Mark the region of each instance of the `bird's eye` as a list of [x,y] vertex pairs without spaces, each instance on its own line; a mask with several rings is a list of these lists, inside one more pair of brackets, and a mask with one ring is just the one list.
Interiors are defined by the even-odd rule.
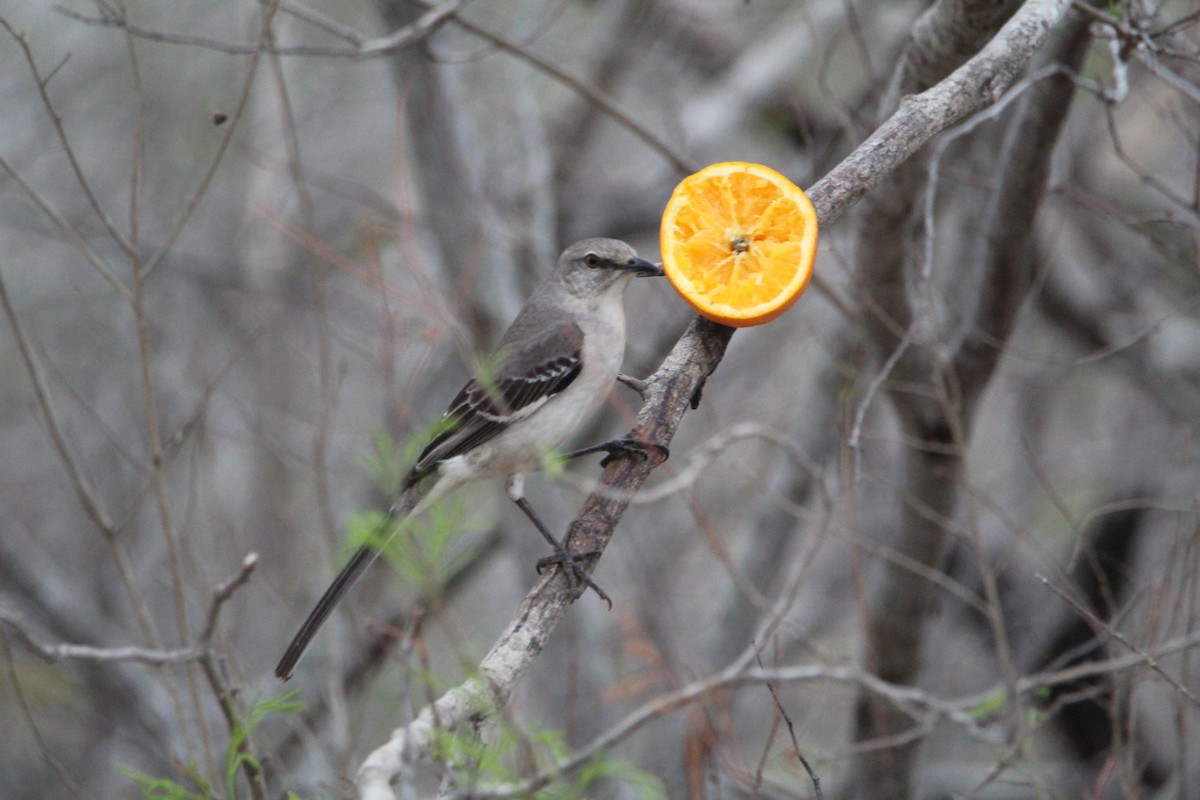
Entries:
[[583,259],[586,266],[592,269],[598,268],[602,262],[601,258],[596,253],[587,253]]

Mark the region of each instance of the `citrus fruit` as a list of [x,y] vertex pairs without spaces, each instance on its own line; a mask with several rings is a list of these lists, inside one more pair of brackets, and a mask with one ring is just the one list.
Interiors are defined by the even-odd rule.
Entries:
[[775,319],[792,305],[809,283],[816,250],[818,228],[815,210],[805,193],[781,174],[763,165],[739,162],[713,164],[684,179],[674,191],[664,211],[661,226],[661,249],[665,272],[675,289],[700,315],[723,324],[738,327],[760,325]]

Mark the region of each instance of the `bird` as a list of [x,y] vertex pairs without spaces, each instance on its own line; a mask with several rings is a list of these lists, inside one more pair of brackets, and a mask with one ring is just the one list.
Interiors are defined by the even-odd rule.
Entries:
[[[602,405],[619,372],[625,349],[624,290],[633,277],[663,276],[663,266],[639,257],[632,246],[616,239],[590,238],[566,247],[550,275],[537,287],[500,340],[485,374],[476,375],[459,391],[434,429],[438,431],[417,457],[387,515],[394,530],[403,519],[419,515],[452,490],[474,481],[505,476],[507,493],[555,550],[557,556],[542,561],[559,561],[568,574],[586,583],[607,599],[533,511],[524,495],[525,476],[542,468],[556,448]],[[358,549],[327,588],[293,638],[274,671],[279,680],[288,680],[308,645],[339,601],[377,556],[378,548],[367,546]],[[567,454],[570,458],[592,452],[642,449],[638,442],[617,439]]]

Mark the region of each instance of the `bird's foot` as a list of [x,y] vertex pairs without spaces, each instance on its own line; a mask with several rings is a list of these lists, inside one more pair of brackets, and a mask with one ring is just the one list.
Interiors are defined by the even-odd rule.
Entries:
[[[555,543],[555,554],[538,560],[536,564],[536,568],[539,575],[549,568],[557,565],[561,567],[570,587],[574,588],[582,584],[591,589],[605,602],[610,611],[613,605],[609,596],[578,563],[576,556],[572,554],[563,546]],[[599,558],[600,552],[592,552],[575,554],[583,558]]]
[[656,466],[666,461],[670,454],[669,448],[665,445],[641,440],[626,436],[615,439],[596,445],[580,449],[567,454],[567,458],[572,459],[585,455],[598,452],[604,452],[608,454],[600,461],[600,467],[606,467],[615,458],[623,455],[640,457],[648,459]]

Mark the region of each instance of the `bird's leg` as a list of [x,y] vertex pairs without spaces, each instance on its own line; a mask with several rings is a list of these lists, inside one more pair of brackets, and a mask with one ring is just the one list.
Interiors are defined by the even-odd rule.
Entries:
[[573,556],[566,548],[548,529],[538,516],[523,494],[524,476],[520,474],[515,474],[509,477],[506,487],[511,498],[555,551],[556,555],[538,560],[536,567],[540,575],[546,567],[556,564],[561,565],[570,585],[574,586],[581,582],[594,591],[611,609],[612,603],[610,598],[578,564]]
[[606,467],[613,458],[622,455],[636,456],[651,459],[654,465],[661,464],[669,458],[670,452],[666,445],[645,441],[626,436],[570,452],[564,457],[571,459],[597,452],[604,452],[608,454],[600,462],[600,467]]

